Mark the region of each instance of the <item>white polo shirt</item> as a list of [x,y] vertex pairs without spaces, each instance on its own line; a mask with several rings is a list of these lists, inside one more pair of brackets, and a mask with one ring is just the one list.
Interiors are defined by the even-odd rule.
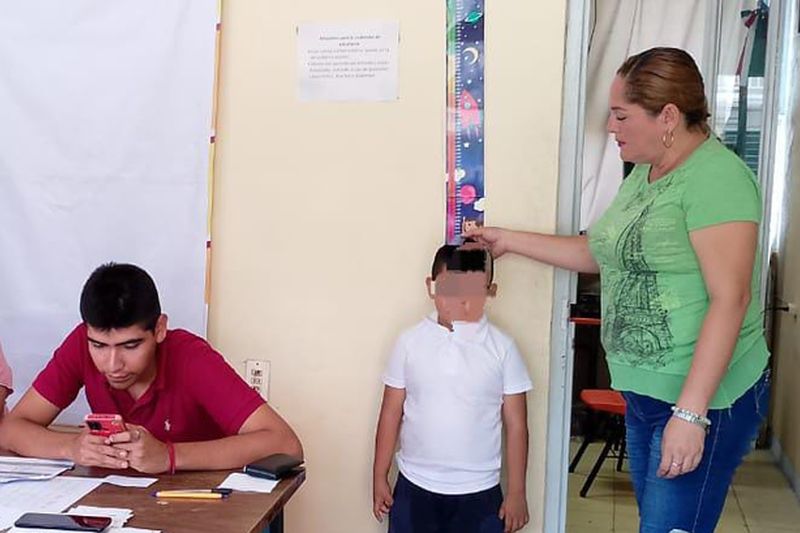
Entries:
[[438,324],[435,313],[401,335],[396,344],[383,379],[385,385],[406,390],[400,434],[400,449],[396,456],[399,471],[415,485],[439,494],[467,494],[491,488],[499,483],[501,464],[502,405],[504,395],[522,393],[532,389],[532,384],[521,356],[513,340],[488,322],[485,316],[477,323],[455,322],[453,332]]

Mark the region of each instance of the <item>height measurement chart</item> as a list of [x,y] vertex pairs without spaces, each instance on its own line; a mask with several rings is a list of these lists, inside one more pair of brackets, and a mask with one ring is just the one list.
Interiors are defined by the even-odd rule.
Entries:
[[447,0],[447,117],[446,140],[446,238],[447,244],[459,244],[461,233],[484,225],[484,19],[483,0]]

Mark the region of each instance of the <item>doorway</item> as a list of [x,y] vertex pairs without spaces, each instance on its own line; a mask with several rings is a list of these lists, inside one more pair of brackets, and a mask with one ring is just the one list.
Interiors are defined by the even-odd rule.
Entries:
[[[568,3],[564,80],[575,80],[564,87],[560,164],[558,233],[574,234],[590,226],[610,200],[620,181],[607,183],[609,168],[618,168],[617,181],[624,174],[621,161],[608,156],[603,102],[617,65],[628,55],[659,44],[689,49],[704,73],[714,132],[742,156],[759,176],[765,201],[765,222],[762,227],[762,260],[766,261],[770,248],[770,228],[781,222],[770,216],[773,193],[770,156],[775,150],[772,106],[776,50],[786,29],[779,24],[769,24],[769,10],[782,14],[785,2],[703,0],[659,3],[660,13],[643,13],[647,3],[635,0],[595,1],[581,0]],[[579,400],[582,388],[608,388],[608,379],[596,320],[578,321],[574,318],[595,318],[599,280],[557,270],[555,277],[548,418],[548,445],[544,523],[546,532],[580,531],[577,524],[569,519],[571,496],[577,496],[604,445],[590,446],[578,463],[575,476],[567,473],[585,431],[588,418]],[[649,18],[675,20],[672,15],[687,17],[682,24],[688,27],[700,26],[702,30],[688,32],[702,40],[669,39],[660,33],[655,42],[628,43],[623,55],[606,65],[592,57],[592,46],[612,39],[602,32],[612,31],[618,37],[619,27]],[[616,468],[618,463],[609,459],[600,468],[609,473],[604,496],[611,509],[611,521],[588,524],[594,531],[631,531],[637,516],[624,460],[620,472]],[[613,509],[616,494],[626,501],[624,508]],[[614,527],[615,511],[622,520]],[[611,448],[623,453],[620,443]],[[589,497],[598,492],[589,487]],[[624,48],[616,41],[608,45]]]

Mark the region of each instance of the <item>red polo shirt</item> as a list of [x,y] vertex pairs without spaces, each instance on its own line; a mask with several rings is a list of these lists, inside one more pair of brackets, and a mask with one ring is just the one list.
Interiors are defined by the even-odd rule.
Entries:
[[241,426],[258,407],[265,403],[258,393],[249,387],[214,349],[202,338],[184,330],[169,330],[164,341],[158,345],[156,357],[158,368],[155,380],[138,400],[134,401],[128,392],[111,388],[105,378],[96,368],[89,354],[86,325],[82,324],[74,329],[55,352],[53,357],[32,385],[44,398],[63,410],[74,401],[83,385],[92,413],[119,413],[125,421],[143,426],[161,441],[192,442],[217,439],[237,434]]

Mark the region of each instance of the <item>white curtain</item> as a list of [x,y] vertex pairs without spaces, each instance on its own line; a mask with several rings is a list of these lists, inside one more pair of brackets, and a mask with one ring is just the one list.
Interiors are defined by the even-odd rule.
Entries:
[[[61,340],[79,322],[78,301],[83,282],[94,268],[107,261],[137,263],[149,271],[156,281],[171,324],[202,333],[205,326],[204,286],[208,207],[208,180],[217,0],[120,0],[112,2],[97,0],[0,0],[0,191],[0,335],[15,376],[16,392],[11,403],[22,394]],[[86,408],[78,405],[63,420],[74,422]]]
[[[748,34],[748,29],[745,25],[741,15],[742,11],[755,9],[759,0],[725,0],[722,4],[720,41],[718,67],[716,75],[717,87],[716,96],[717,100],[714,112],[714,124],[716,133],[721,135],[725,124],[729,121],[732,109],[738,98],[738,85],[737,68]],[[755,25],[751,29],[751,42],[754,37]]]
[[593,24],[588,57],[586,112],[581,210],[581,228],[586,229],[604,212],[618,190],[623,174],[622,164],[616,144],[606,131],[609,89],[617,69],[627,57],[656,46],[670,46],[682,48],[691,54],[702,70],[702,64],[707,0],[601,0],[593,3]]

